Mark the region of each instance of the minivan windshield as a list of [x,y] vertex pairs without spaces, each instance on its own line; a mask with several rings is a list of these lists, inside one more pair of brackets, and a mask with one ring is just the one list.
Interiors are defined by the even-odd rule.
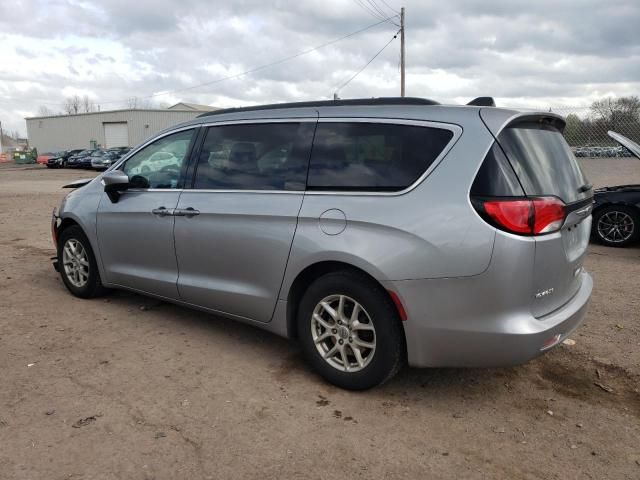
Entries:
[[514,169],[527,196],[543,196],[550,195],[559,197],[566,203],[571,203],[582,200],[592,195],[587,181],[569,146],[560,131],[553,126],[536,122],[524,122],[505,128],[499,135],[498,140]]

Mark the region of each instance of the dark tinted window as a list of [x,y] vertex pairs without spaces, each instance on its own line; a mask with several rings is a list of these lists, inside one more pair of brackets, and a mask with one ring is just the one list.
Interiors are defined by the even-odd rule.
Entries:
[[494,142],[492,147],[487,154],[477,175],[472,186],[471,193],[474,196],[491,197],[502,197],[523,196],[524,193],[512,168],[504,154],[499,144]]
[[404,189],[416,181],[427,169],[443,150],[453,136],[450,130],[412,126],[377,123],[320,123],[316,131],[309,173],[308,188],[318,190],[350,190],[395,191]]
[[573,154],[560,131],[552,125],[533,123],[522,123],[507,128],[500,134],[498,139],[515,171],[527,195],[554,195],[569,203],[586,198],[591,192],[580,192],[580,188],[588,183],[583,174]]
[[304,190],[308,167],[309,155],[315,123],[309,122],[249,124],[209,127],[200,155],[194,185],[195,189],[287,190]]

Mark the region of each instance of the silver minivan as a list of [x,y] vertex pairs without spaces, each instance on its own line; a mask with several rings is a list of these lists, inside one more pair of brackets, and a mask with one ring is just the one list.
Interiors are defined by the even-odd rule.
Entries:
[[126,289],[242,321],[298,341],[309,364],[330,383],[349,389],[367,389],[390,379],[405,363],[417,367],[481,367],[520,364],[557,345],[582,322],[592,290],[592,280],[582,267],[590,233],[593,192],[562,135],[564,120],[555,114],[511,111],[479,102],[466,106],[445,106],[426,99],[384,98],[283,104],[216,111],[161,132],[133,150],[93,181],[76,182],[51,220],[57,251],[55,265],[71,294],[90,299],[110,288]]

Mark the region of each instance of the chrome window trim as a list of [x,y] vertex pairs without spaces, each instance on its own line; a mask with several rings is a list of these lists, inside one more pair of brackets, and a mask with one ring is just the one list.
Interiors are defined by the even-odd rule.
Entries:
[[[367,196],[399,196],[408,193],[414,189],[428,177],[452,148],[461,136],[463,131],[462,127],[456,124],[445,123],[434,121],[405,119],[382,117],[327,117],[323,118],[309,117],[272,118],[228,120],[191,125],[166,132],[154,137],[130,152],[109,170],[116,169],[136,153],[151,143],[171,134],[180,132],[185,130],[206,127],[242,124],[269,123],[292,123],[307,122],[330,123],[347,123],[351,122],[366,123],[379,123],[405,125],[443,129],[451,131],[453,135],[449,142],[432,163],[416,181],[403,190],[388,192],[321,190],[254,190],[232,189],[200,189],[182,188],[183,192],[206,193],[237,193],[260,194],[293,194],[316,195]],[[133,192],[166,191],[179,191],[179,189],[129,189]]]
[[251,189],[253,190],[231,189],[184,189],[185,192],[202,193],[241,193],[264,194],[304,194],[309,193],[302,190],[259,190]]

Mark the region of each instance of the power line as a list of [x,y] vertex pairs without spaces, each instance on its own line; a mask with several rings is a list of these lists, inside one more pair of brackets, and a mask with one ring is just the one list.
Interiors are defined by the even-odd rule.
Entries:
[[354,79],[363,71],[383,52],[393,41],[397,36],[400,31],[398,31],[366,64],[346,81],[334,90],[336,94],[344,87],[348,84]]
[[388,8],[395,14],[399,14],[399,11],[390,6],[385,0],[381,0],[384,5]]
[[[228,80],[238,78],[294,59],[336,43],[359,34],[379,25],[392,21],[396,16],[386,18],[368,26],[319,45],[278,60],[249,69],[242,72],[184,88],[161,92],[136,98],[141,99],[148,99],[166,95],[188,91],[222,82]],[[122,99],[98,102],[94,102],[101,105],[120,103],[127,101]],[[59,103],[48,102],[35,99],[31,99],[31,101],[38,101],[41,103],[52,105],[59,105]]]
[[387,16],[387,15],[378,5],[375,1],[371,0],[366,0],[369,5],[377,12],[378,12],[381,17],[383,18]]
[[[356,4],[369,14],[374,18],[379,19],[383,19],[387,18],[391,19],[399,16],[398,12],[390,18],[386,13],[378,11],[370,6],[363,0],[353,0]],[[397,23],[391,20],[394,25],[399,26]]]
[[356,4],[373,17],[377,19],[380,19],[381,17],[368,7],[364,2],[364,0],[353,0]]

